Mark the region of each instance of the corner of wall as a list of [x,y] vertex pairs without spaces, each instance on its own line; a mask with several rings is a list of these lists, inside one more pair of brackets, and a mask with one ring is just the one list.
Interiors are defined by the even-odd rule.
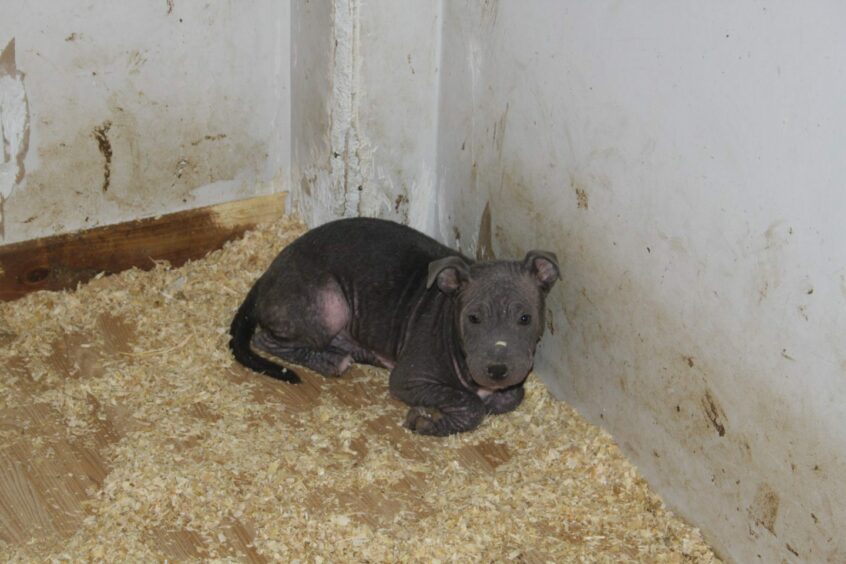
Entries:
[[385,0],[335,0],[325,7],[303,2],[294,3],[293,17],[295,52],[292,70],[294,92],[292,109],[294,160],[292,209],[302,215],[308,225],[313,226],[335,218],[353,216],[382,217],[409,224],[432,233],[435,228],[435,165],[439,47],[440,4],[403,4]]

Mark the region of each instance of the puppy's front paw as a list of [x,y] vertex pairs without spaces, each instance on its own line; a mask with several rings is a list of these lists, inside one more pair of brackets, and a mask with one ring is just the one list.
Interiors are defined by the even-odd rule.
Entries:
[[442,413],[436,409],[417,406],[409,409],[405,420],[403,426],[412,431],[423,434],[432,434],[438,421],[443,417]]
[[486,409],[489,414],[503,414],[514,410],[522,402],[525,392],[523,385],[500,391],[496,391],[483,399]]

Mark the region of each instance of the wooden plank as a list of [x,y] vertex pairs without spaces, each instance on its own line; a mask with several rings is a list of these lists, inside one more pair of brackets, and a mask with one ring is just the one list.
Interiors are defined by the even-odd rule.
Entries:
[[175,266],[202,257],[260,223],[274,220],[283,214],[286,192],[259,197],[77,232],[13,244],[0,246],[0,301],[10,301],[37,290],[55,291],[75,288],[78,283],[87,281],[101,272],[111,274],[135,267],[146,270],[152,268],[157,260],[166,260]]

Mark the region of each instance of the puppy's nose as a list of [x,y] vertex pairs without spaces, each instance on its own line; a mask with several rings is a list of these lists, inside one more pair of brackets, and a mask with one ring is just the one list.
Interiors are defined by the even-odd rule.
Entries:
[[503,364],[493,364],[488,366],[488,373],[493,379],[498,380],[504,378],[506,374],[507,370],[507,366]]

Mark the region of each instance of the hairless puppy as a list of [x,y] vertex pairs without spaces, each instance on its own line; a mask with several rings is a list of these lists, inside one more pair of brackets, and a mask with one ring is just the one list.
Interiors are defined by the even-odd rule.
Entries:
[[254,371],[295,384],[299,379],[292,370],[259,356],[251,347],[327,376],[341,375],[354,361],[390,369],[390,394],[411,406],[404,426],[420,434],[443,436],[475,429],[487,414],[501,414],[515,409],[524,397],[523,384],[532,367],[535,349],[544,331],[545,296],[561,275],[554,253],[532,250],[522,260],[475,262],[410,227],[379,219],[355,218],[334,221],[309,231],[283,250],[254,285],[232,321],[230,347],[237,361]]

